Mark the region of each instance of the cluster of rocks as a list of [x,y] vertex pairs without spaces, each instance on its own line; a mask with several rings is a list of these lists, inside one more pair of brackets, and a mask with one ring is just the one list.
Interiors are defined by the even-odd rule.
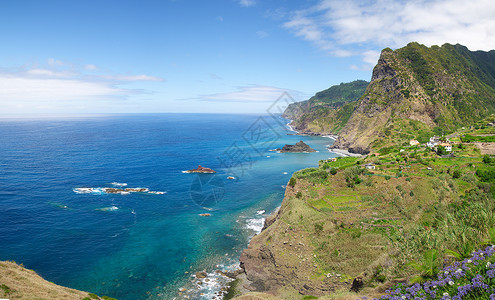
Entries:
[[209,168],[203,167],[200,165],[198,165],[198,168],[185,171],[182,172],[187,173],[215,173],[217,172]]
[[297,152],[317,152],[308,145],[302,141],[300,141],[295,144],[296,145],[291,145],[287,144],[283,146],[284,147],[280,149],[280,148],[275,149],[275,151],[278,151],[282,153],[292,152],[290,153]]

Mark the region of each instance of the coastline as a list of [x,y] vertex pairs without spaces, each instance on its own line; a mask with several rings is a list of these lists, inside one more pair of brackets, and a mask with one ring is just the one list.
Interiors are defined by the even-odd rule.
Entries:
[[[280,206],[264,219],[263,227],[260,232],[256,233],[249,241],[247,247],[243,250],[239,259],[239,269],[234,272],[232,281],[229,282],[228,289],[228,293],[235,296],[233,299],[238,299],[235,297],[241,297],[245,295],[251,295],[252,293],[257,291],[260,286],[260,282],[254,282],[249,279],[248,276],[249,271],[245,271],[253,268],[253,266],[246,266],[245,262],[250,260],[251,253],[250,252],[253,247],[257,242],[252,240],[253,238],[260,235],[272,225],[280,216],[283,206],[287,204],[287,193],[288,191],[286,186],[284,197]],[[293,135],[308,136],[317,136],[332,139],[334,143],[338,137],[337,135],[322,135],[318,133],[308,132],[310,133],[302,133],[298,131],[291,125],[292,121],[291,119],[286,125],[290,130],[296,134]],[[347,149],[330,148],[331,145],[327,145],[326,149],[330,152],[343,157],[361,157],[364,155],[349,152]],[[265,296],[263,292],[255,294],[261,296]],[[275,296],[270,294],[271,298]],[[279,299],[275,297],[274,299]]]
[[347,150],[343,149],[335,148],[330,149],[329,147],[328,151],[339,155],[345,157],[361,157],[364,155],[356,153],[352,153]]
[[[295,132],[295,135],[306,136],[318,136],[332,139],[334,143],[338,138],[338,135],[332,134],[327,134],[323,135],[319,133],[311,132],[306,132],[302,133],[296,130],[291,124],[294,121],[290,119],[287,120],[291,121],[285,125],[292,131]],[[327,145],[327,150],[332,153],[334,153],[340,156],[347,157],[360,157],[364,156],[362,154],[354,153],[349,152],[348,149],[330,148],[330,145]]]

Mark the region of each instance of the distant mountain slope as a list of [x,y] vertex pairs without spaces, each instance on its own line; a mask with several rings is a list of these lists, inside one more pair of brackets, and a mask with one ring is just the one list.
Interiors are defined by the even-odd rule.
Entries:
[[352,82],[333,86],[317,93],[308,100],[291,104],[282,115],[286,118],[294,120],[292,125],[299,131],[304,132],[312,132],[326,134],[336,134],[346,123],[354,109],[355,103],[363,94],[369,82],[361,80],[357,80]]
[[[376,150],[396,139],[405,140],[414,137],[413,133],[430,131],[436,133],[446,132],[495,112],[495,52],[471,51],[461,45],[449,45],[427,47],[416,43],[410,43],[405,47],[394,51],[388,48],[383,50],[379,60],[373,71],[371,82],[345,125],[340,132],[334,147],[347,148],[355,152],[366,153],[372,148]],[[413,127],[416,130],[407,130]]]

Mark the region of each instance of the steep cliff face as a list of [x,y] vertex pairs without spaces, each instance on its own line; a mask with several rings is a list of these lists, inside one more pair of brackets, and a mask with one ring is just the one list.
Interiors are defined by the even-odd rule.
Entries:
[[283,117],[293,120],[292,126],[297,130],[303,133],[336,134],[340,131],[347,121],[354,110],[356,101],[361,97],[369,83],[363,80],[357,80],[352,82],[339,84],[317,93],[308,100],[292,104],[284,111]]
[[[446,44],[441,47],[435,46],[430,48],[416,43],[411,43],[407,46],[394,51],[388,48],[382,51],[380,58],[373,71],[371,82],[346,124],[339,134],[339,138],[333,146],[337,148],[348,148],[352,151],[365,154],[372,148],[377,148],[393,136],[391,132],[399,126],[403,132],[410,123],[434,131],[447,131],[495,112],[495,51],[485,52],[480,51],[472,52],[463,46]],[[402,134],[402,140],[415,137]]]

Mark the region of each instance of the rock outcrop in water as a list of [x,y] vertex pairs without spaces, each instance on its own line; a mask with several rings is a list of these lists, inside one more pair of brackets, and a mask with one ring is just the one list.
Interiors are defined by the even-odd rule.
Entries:
[[215,173],[217,172],[209,168],[203,167],[200,165],[198,165],[198,168],[190,170],[184,171],[184,173]]
[[291,152],[317,152],[308,145],[302,141],[300,141],[295,144],[296,145],[291,145],[287,144],[281,149],[279,148],[275,150],[278,151],[282,153]]

